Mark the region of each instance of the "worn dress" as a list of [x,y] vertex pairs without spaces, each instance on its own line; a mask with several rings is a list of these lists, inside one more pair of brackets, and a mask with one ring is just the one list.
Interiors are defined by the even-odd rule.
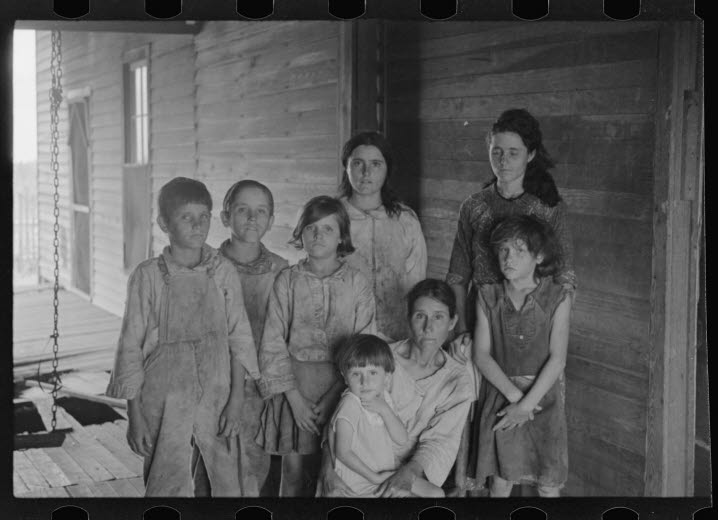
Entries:
[[408,206],[402,205],[399,216],[389,216],[383,206],[375,210],[363,211],[352,205],[345,196],[341,200],[351,220],[351,238],[356,251],[347,257],[347,263],[360,270],[370,281],[376,300],[377,330],[391,341],[408,336],[408,329],[406,319],[406,295],[413,286],[426,277],[427,259],[427,250],[420,223],[415,213]]
[[198,451],[204,462],[213,496],[241,496],[237,440],[218,436],[219,417],[229,397],[231,378],[231,360],[238,358],[251,376],[259,377],[256,354],[236,269],[214,249],[205,245],[202,249],[200,264],[193,268],[184,267],[174,262],[167,247],[159,257],[142,262],[130,276],[124,317],[113,370],[106,394],[111,397],[129,399],[140,397],[140,406],[152,439],[152,453],[145,459],[144,474],[147,496],[193,496],[193,461]]
[[[231,241],[227,240],[220,246],[220,252],[231,261],[236,268],[241,281],[243,295],[255,345],[259,347],[265,322],[267,305],[274,281],[279,271],[288,266],[287,260],[269,250],[260,242],[260,254],[258,258],[246,264],[236,262],[226,253]],[[240,437],[241,465],[243,496],[258,496],[269,474],[270,464],[270,456],[254,440],[259,428],[259,420],[264,404],[255,379],[248,375],[245,382],[245,399],[243,405]]]
[[[344,420],[352,427],[351,451],[358,457],[374,472],[396,470],[396,459],[394,455],[393,443],[382,417],[377,413],[364,408],[359,397],[346,388],[329,423],[329,442],[333,443],[337,422]],[[349,496],[336,489],[337,494],[332,496],[375,497],[378,485],[374,484],[347,466],[339,459],[335,457],[333,461],[335,470],[337,474],[352,492]],[[389,392],[385,392],[384,398],[391,409],[396,411]],[[332,454],[335,448],[332,443]]]
[[466,307],[467,324],[471,327],[475,321],[474,305],[476,288],[482,285],[500,282],[503,278],[490,247],[490,235],[496,223],[506,217],[516,215],[533,215],[546,221],[551,225],[558,238],[562,256],[562,267],[554,278],[559,283],[576,287],[576,277],[573,266],[573,246],[566,220],[566,207],[562,201],[551,208],[537,197],[526,192],[516,198],[506,199],[498,192],[495,182],[487,187],[464,200],[460,207],[458,227],[451,255],[449,269],[445,280],[450,284],[459,284],[472,287]]
[[[396,361],[390,386],[389,391],[399,418],[408,431],[408,441],[402,445],[393,444],[394,452],[399,467],[412,460],[420,465],[428,481],[437,486],[443,485],[456,459],[463,428],[471,403],[476,396],[468,367],[445,355],[445,364],[430,376],[416,380]],[[326,442],[318,487],[317,496],[349,496],[352,492],[332,468],[331,461],[334,457],[329,446]],[[396,360],[398,351],[410,340],[403,340],[390,345]]]
[[295,388],[306,398],[315,403],[327,392],[340,377],[333,362],[336,349],[352,334],[376,332],[374,298],[368,281],[363,274],[344,262],[332,275],[321,278],[308,270],[306,258],[297,264],[280,272],[275,281],[267,309],[267,315],[259,353],[259,363],[261,372],[260,391],[266,401],[261,417],[261,428],[255,440],[269,453],[284,455],[292,453],[311,454],[319,450],[319,436],[299,429],[294,420],[292,412],[284,393]]
[[[493,428],[500,418],[495,415],[510,403],[493,385],[484,379],[482,391],[485,395],[479,421],[472,434],[479,454],[471,459],[477,465],[470,464],[469,475],[475,477],[478,485],[484,484],[487,476],[497,475],[506,480],[516,483],[522,482],[560,488],[566,481],[568,468],[567,431],[564,402],[563,377],[560,377],[537,404],[543,409],[534,415],[534,419],[512,429],[493,432]],[[538,286],[528,295],[522,308],[517,310],[505,291],[504,283],[482,286],[479,290],[477,301],[487,316],[491,329],[491,355],[508,378],[526,394],[549,356],[551,326],[554,314],[560,304],[571,292],[549,278],[542,278]]]

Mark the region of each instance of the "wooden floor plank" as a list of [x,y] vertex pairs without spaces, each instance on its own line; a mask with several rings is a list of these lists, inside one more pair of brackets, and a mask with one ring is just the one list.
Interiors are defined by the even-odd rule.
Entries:
[[92,433],[101,444],[131,471],[133,472],[135,477],[142,475],[143,458],[133,453],[126,442],[121,443],[111,434],[105,431],[106,423],[103,425],[92,425],[85,428]]
[[[52,405],[52,401],[49,397],[48,399],[34,399],[33,402],[46,427],[47,431],[51,431],[52,427],[51,423],[52,419],[52,413],[51,409]],[[61,430],[71,429],[71,425],[67,421],[62,415],[56,413],[56,429]]]
[[47,497],[67,498],[69,495],[65,488],[61,487],[55,487],[53,488],[48,488],[44,490],[46,498]]
[[104,481],[102,482],[98,482],[94,483],[93,493],[97,493],[97,496],[102,497],[115,497],[115,498],[120,496],[115,490],[108,482]]
[[55,447],[51,448],[45,448],[45,451],[48,455],[60,468],[63,472],[72,482],[81,483],[85,483],[92,482],[92,479],[72,457],[67,452],[64,447]]
[[69,496],[74,497],[93,497],[95,496],[90,487],[86,484],[77,484],[75,485],[69,486],[65,488]]
[[29,492],[29,489],[21,478],[18,472],[14,470],[13,473],[13,494],[17,497],[21,495]]
[[114,478],[114,475],[104,468],[102,464],[95,459],[91,454],[87,452],[85,445],[76,442],[71,445],[63,446],[67,452],[77,463],[91,478],[95,482],[110,480]]
[[42,475],[34,466],[23,451],[15,450],[13,453],[13,471],[17,473],[30,491],[33,491],[49,487],[49,484]]
[[115,491],[120,497],[138,497],[142,496],[138,490],[129,482],[129,479],[116,479],[118,480],[108,481],[108,483]]
[[65,487],[76,483],[76,481],[72,481],[69,477],[65,475],[61,468],[56,464],[42,448],[25,450],[25,454],[34,466],[43,476],[47,481],[51,487]]
[[132,485],[137,489],[140,494],[140,496],[144,496],[146,487],[145,489],[143,478],[134,478],[132,479],[128,479],[131,485]]

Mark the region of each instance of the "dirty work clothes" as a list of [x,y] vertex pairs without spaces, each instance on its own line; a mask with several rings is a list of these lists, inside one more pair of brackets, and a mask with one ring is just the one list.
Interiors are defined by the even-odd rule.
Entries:
[[[390,345],[395,358],[395,369],[389,391],[398,416],[408,431],[408,442],[402,446],[393,445],[398,464],[403,465],[412,459],[422,467],[428,481],[438,486],[443,485],[456,459],[461,437],[471,403],[476,398],[470,374],[466,366],[445,354],[445,364],[432,375],[416,380],[404,369],[397,353],[409,340],[404,340]],[[335,496],[339,493],[351,493],[350,489],[336,474],[331,465],[332,456],[325,442],[317,496]]]
[[362,273],[344,262],[332,275],[320,278],[308,270],[307,258],[280,272],[275,281],[267,309],[267,315],[259,355],[259,364],[261,372],[260,391],[265,398],[291,390],[297,386],[290,357],[298,361],[312,361],[333,362],[336,348],[350,335],[358,333],[374,334],[376,330],[374,297],[368,281]]
[[362,272],[370,281],[376,301],[377,330],[392,341],[408,336],[406,295],[413,286],[426,277],[427,259],[427,249],[419,220],[413,210],[403,204],[400,216],[389,216],[383,206],[375,210],[363,211],[352,205],[345,196],[341,200],[351,220],[351,238],[356,251],[347,257],[347,262]]
[[228,399],[231,379],[231,358],[238,357],[249,373],[258,376],[256,353],[251,337],[251,331],[244,307],[240,283],[235,268],[214,249],[204,245],[200,264],[192,269],[181,266],[173,261],[167,247],[160,257],[141,263],[130,276],[125,314],[113,371],[106,395],[130,400],[140,395],[142,412],[153,439],[153,452],[145,461],[146,496],[193,496],[191,465],[193,442],[197,445],[207,470],[213,496],[240,496],[237,440],[217,436],[219,417]]
[[[230,241],[226,240],[220,247],[220,252],[234,264],[240,277],[243,295],[255,345],[259,346],[266,316],[266,308],[275,278],[279,271],[288,266],[288,262],[283,258],[270,251],[260,242],[260,256],[253,261],[245,264],[237,262],[230,258],[227,253]],[[270,468],[270,455],[257,444],[254,439],[259,429],[260,417],[264,404],[255,380],[248,375],[246,381],[240,434],[241,467],[243,496],[258,496],[268,476]]]
[[[485,379],[482,391],[485,397],[477,429],[472,434],[478,449],[478,459],[474,473],[479,485],[483,484],[487,476],[495,475],[512,482],[533,482],[542,486],[561,487],[567,479],[568,467],[566,421],[564,405],[563,379],[561,376],[538,403],[543,409],[536,414],[534,419],[510,430],[493,432],[492,428],[501,419],[495,414],[509,404],[503,395]],[[505,291],[504,283],[485,286],[480,289],[477,301],[486,314],[491,328],[492,356],[506,375],[526,394],[550,355],[549,347],[552,319],[559,304],[570,295],[570,291],[548,278],[543,278],[533,292],[528,295],[522,308],[517,310]]]
[[551,208],[534,195],[525,192],[519,197],[508,199],[501,196],[494,183],[465,199],[460,208],[458,227],[451,255],[449,269],[446,279],[447,283],[467,285],[471,282],[476,286],[500,282],[503,278],[490,247],[490,235],[496,223],[506,217],[516,215],[533,215],[547,221],[553,228],[558,238],[562,250],[563,264],[562,268],[554,277],[558,283],[576,286],[576,277],[573,266],[573,244],[566,221],[566,208],[563,201]]
[[[359,397],[346,388],[330,422],[327,441],[332,445],[330,449],[334,456],[334,466],[336,473],[353,493],[348,496],[359,497],[376,497],[377,485],[370,482],[365,478],[348,467],[337,457],[334,448],[334,438],[338,421],[345,421],[352,427],[351,451],[373,471],[378,472],[393,470],[397,470],[393,449],[393,443],[382,417],[377,413],[364,408]],[[388,390],[383,397],[393,411],[394,409],[393,401]],[[335,496],[347,496],[339,492]]]

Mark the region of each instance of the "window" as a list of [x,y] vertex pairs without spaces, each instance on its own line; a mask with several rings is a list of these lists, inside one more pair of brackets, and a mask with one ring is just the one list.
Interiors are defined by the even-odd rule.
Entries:
[[124,57],[123,75],[124,95],[124,162],[122,179],[123,191],[122,211],[123,215],[123,266],[126,273],[149,256],[151,233],[151,213],[149,135],[149,54],[147,46],[127,52]]
[[125,65],[125,74],[126,98],[125,114],[126,118],[125,127],[126,134],[125,139],[125,164],[147,164],[149,153],[149,125],[148,102],[148,67],[146,59],[141,59]]

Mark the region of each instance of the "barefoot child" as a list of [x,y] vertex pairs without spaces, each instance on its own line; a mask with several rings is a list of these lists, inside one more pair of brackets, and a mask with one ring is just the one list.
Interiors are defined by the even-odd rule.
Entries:
[[123,323],[107,395],[128,400],[128,441],[132,450],[145,457],[144,476],[147,496],[241,496],[239,477],[237,437],[239,432],[245,373],[258,377],[257,359],[236,268],[205,242],[210,226],[212,202],[204,183],[178,176],[160,189],[158,225],[168,236],[170,243],[159,256],[140,263],[130,276]]
[[[328,434],[334,469],[354,497],[376,497],[379,485],[388,477],[394,474],[399,465],[394,455],[393,444],[401,446],[408,442],[407,430],[396,413],[388,389],[395,366],[391,349],[385,341],[373,335],[355,335],[348,340],[338,356],[337,364],[348,387],[344,392],[331,420]],[[434,497],[444,497],[443,489],[418,476],[411,485],[411,492],[413,496]]]
[[[277,273],[289,264],[285,259],[268,250],[260,240],[270,230],[274,219],[274,203],[271,191],[264,184],[247,179],[235,183],[225,195],[221,217],[224,226],[230,228],[231,237],[220,245],[220,253],[234,263],[241,280],[243,297],[247,303],[247,311],[255,344],[259,346],[265,321],[267,304]],[[249,376],[245,382],[245,391],[240,434],[241,467],[243,496],[277,495],[273,491],[265,488],[270,466],[270,455],[257,445],[254,439],[259,427],[259,418],[264,404],[254,379]]]
[[486,394],[478,429],[477,481],[482,483],[491,475],[490,497],[508,497],[514,483],[525,482],[536,484],[541,497],[557,497],[567,478],[567,431],[564,404],[563,370],[566,361],[572,291],[553,280],[552,276],[560,264],[557,239],[550,225],[536,217],[524,215],[509,217],[498,224],[492,232],[491,241],[504,280],[500,283],[482,286],[477,296],[474,362],[485,378]]
[[328,196],[320,196],[312,199],[305,205],[293,234],[293,243],[307,252],[307,257],[295,265],[280,272],[275,281],[267,310],[267,315],[259,355],[261,374],[260,389],[266,400],[261,419],[261,429],[255,440],[269,453],[282,455],[281,496],[314,496],[321,454],[319,443],[321,427],[333,411],[344,385],[332,361],[338,345],[354,333],[375,333],[375,306],[371,287],[364,275],[344,262],[342,257],[354,251],[349,231],[349,218],[341,202]]

